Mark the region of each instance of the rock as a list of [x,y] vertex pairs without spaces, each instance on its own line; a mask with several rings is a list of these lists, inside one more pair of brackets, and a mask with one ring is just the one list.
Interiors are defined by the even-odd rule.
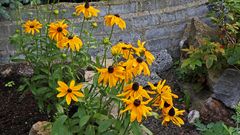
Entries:
[[199,19],[200,18],[192,18],[191,23],[187,24],[186,29],[185,27],[184,33],[181,40],[179,44],[180,46],[180,48],[185,48],[190,46],[188,45],[196,46],[194,47],[201,45],[201,39],[205,37],[209,37],[213,35],[216,35],[217,32],[212,28],[210,27]]
[[224,104],[217,100],[211,97],[205,101],[205,102],[203,106],[202,106],[200,111],[201,119],[207,122],[212,122],[223,121],[225,124],[230,125],[234,125],[234,123],[231,118],[232,114],[233,116],[233,111],[227,108]]
[[85,71],[85,81],[89,83],[92,83],[93,82],[93,78],[95,74],[95,72],[93,71]]
[[188,121],[190,124],[194,124],[196,120],[200,118],[200,114],[199,111],[195,110],[193,110],[189,112],[188,117]]
[[160,50],[159,52],[154,53],[155,56],[155,60],[150,68],[152,72],[156,72],[159,73],[167,70],[171,68],[173,64],[173,60],[171,56],[165,48],[164,50]]
[[233,69],[226,69],[223,73],[214,87],[214,93],[212,97],[213,97],[223,102],[226,106],[231,108],[235,108],[240,101],[240,71]]
[[32,127],[29,133],[29,135],[50,135],[51,133],[51,123],[47,121],[40,121],[36,123],[32,126]]
[[8,78],[14,76],[29,77],[31,77],[32,76],[34,72],[33,69],[30,64],[26,63],[12,63],[10,64],[1,65],[0,68],[0,78]]
[[150,82],[154,84],[158,83],[160,81],[158,80],[162,80],[161,79],[157,74],[156,72],[151,72],[150,76],[147,76],[141,75],[137,77],[136,77],[135,81],[142,85],[143,87],[148,86],[148,82]]

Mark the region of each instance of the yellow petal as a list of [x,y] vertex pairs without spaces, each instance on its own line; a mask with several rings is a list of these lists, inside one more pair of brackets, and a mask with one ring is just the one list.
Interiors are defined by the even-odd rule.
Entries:
[[57,82],[60,87],[64,90],[67,91],[68,90],[68,86],[66,85],[67,84],[61,81],[59,81]]
[[66,99],[67,104],[70,105],[71,101],[71,95],[69,94],[67,94]]
[[62,92],[58,94],[57,97],[59,98],[64,96],[68,93],[66,92]]
[[83,93],[79,92],[77,92],[73,91],[72,93],[78,97],[84,97]]

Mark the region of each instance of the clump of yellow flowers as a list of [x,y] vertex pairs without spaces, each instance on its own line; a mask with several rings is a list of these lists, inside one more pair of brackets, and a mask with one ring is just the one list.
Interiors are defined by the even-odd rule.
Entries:
[[[108,38],[106,38],[109,42],[103,42],[104,54],[101,59],[102,63],[100,65],[93,61],[92,61],[83,67],[92,66],[96,75],[96,83],[84,85],[86,84],[84,82],[78,83],[76,72],[74,72],[76,65],[79,67],[85,62],[80,61],[74,63],[80,58],[88,51],[90,42],[89,39],[82,36],[83,24],[88,22],[92,27],[96,28],[98,27],[96,22],[90,22],[93,17],[98,17],[100,11],[94,7],[93,8],[88,1],[75,7],[77,17],[83,15],[83,21],[80,33],[75,33],[73,29],[71,29],[72,25],[67,19],[61,20],[57,20],[42,25],[37,19],[27,21],[23,24],[24,32],[34,37],[44,29],[42,29],[45,25],[46,30],[44,38],[40,40],[33,38],[36,40],[36,44],[43,40],[47,40],[47,43],[54,46],[46,46],[45,48],[41,45],[36,47],[38,57],[42,55],[43,50],[38,49],[45,49],[48,58],[48,53],[59,54],[63,54],[62,59],[54,61],[54,57],[50,60],[51,64],[46,64],[48,69],[46,72],[49,76],[45,78],[50,78],[55,72],[53,66],[57,64],[61,65],[59,70],[58,68],[59,78],[56,74],[58,80],[48,88],[55,94],[55,101],[59,102],[58,104],[69,106],[76,105],[81,109],[82,106],[92,105],[92,102],[100,99],[98,109],[93,111],[94,107],[86,107],[86,112],[96,113],[97,111],[106,112],[106,106],[111,105],[110,103],[113,103],[113,99],[118,101],[118,120],[128,119],[131,123],[135,122],[142,123],[143,119],[153,115],[153,111],[161,111],[162,124],[166,125],[171,121],[178,126],[184,125],[184,121],[180,117],[185,111],[177,109],[174,105],[173,100],[179,97],[173,93],[170,86],[166,84],[166,80],[161,80],[156,84],[148,83],[149,89],[138,82],[135,81],[137,76],[150,76],[151,72],[150,67],[153,63],[155,59],[154,55],[149,50],[145,48],[145,42],[139,40],[135,43],[128,43],[120,41],[111,46],[111,39],[114,29],[118,28],[124,31],[127,27],[123,17],[118,14],[109,14],[103,17],[105,26],[113,28]],[[106,52],[110,51],[113,57],[114,61],[112,64],[107,66],[106,61]],[[70,72],[65,77],[62,72],[66,72],[66,71]],[[74,64],[68,67],[69,62]],[[50,73],[52,69],[54,73]],[[50,89],[54,86],[54,90]],[[90,119],[90,115],[86,118]],[[83,56],[90,56],[87,54]],[[107,113],[108,116],[111,113]]]

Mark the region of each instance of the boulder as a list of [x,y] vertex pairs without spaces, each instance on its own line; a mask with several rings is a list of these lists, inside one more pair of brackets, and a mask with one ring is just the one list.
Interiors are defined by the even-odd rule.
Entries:
[[0,78],[5,79],[3,78],[8,78],[14,76],[30,77],[32,76],[34,72],[33,69],[30,64],[26,63],[10,63],[12,64],[8,64],[2,65],[0,67]]
[[154,84],[158,83],[161,79],[157,74],[156,72],[151,72],[150,76],[147,76],[141,75],[135,78],[136,83],[137,82],[144,87],[148,86],[148,82],[150,82]]
[[191,124],[193,124],[197,121],[196,120],[200,118],[200,114],[199,111],[195,110],[193,110],[189,112],[188,117],[188,122]]
[[40,121],[36,123],[32,126],[32,127],[29,133],[29,135],[50,135],[51,133],[51,123],[46,121]]
[[171,56],[166,49],[162,50],[158,51],[160,52],[153,52],[154,56],[155,56],[155,60],[150,68],[152,72],[156,72],[158,73],[163,72],[171,68],[173,64],[173,60]]
[[224,104],[217,100],[211,97],[207,99],[204,104],[201,108],[200,113],[201,119],[205,121],[206,122],[212,122],[223,121],[225,124],[233,126],[234,124],[233,120],[231,118],[232,115],[234,114],[233,111],[226,107]]
[[221,76],[215,85],[213,90],[214,92],[215,93],[211,96],[219,100],[225,104],[226,106],[234,109],[238,104],[240,101],[240,71],[233,69],[226,69]]

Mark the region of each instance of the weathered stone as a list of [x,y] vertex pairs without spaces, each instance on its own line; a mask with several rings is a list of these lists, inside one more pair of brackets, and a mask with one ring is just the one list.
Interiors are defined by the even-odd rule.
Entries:
[[157,73],[165,71],[171,68],[173,64],[172,58],[170,54],[166,51],[168,50],[161,50],[158,52],[154,53],[155,59],[155,60],[150,68],[152,72],[159,72]]
[[200,112],[201,116],[201,119],[207,122],[213,122],[222,121],[228,125],[234,125],[234,123],[231,118],[231,117],[233,114],[232,110],[228,109],[224,104],[219,101],[211,97],[207,99],[204,104],[201,108]]
[[223,73],[214,87],[214,92],[213,97],[223,102],[226,106],[231,108],[235,108],[236,106],[240,101],[240,71],[233,69],[226,69]]
[[32,76],[34,72],[32,67],[29,64],[25,63],[13,63],[11,64],[6,64],[1,66],[0,69],[0,78],[7,78],[13,76],[31,77]]
[[92,83],[93,82],[93,78],[95,74],[95,72],[93,71],[85,71],[85,81],[89,83]]
[[51,133],[51,123],[46,121],[40,121],[36,123],[32,126],[32,127],[29,133],[29,135],[50,135]]
[[199,111],[195,110],[193,110],[189,112],[188,117],[188,122],[191,124],[193,124],[197,121],[196,120],[200,118],[200,114]]
[[179,44],[181,48],[185,48],[190,46],[189,45],[195,46],[196,47],[200,45],[201,45],[202,39],[208,37],[209,37],[216,34],[216,31],[212,28],[210,27],[199,19],[199,18],[196,17],[192,19],[191,23],[187,24],[186,29],[185,27],[184,33],[181,40]]
[[148,86],[148,82],[150,82],[154,84],[158,83],[160,81],[158,80],[162,80],[161,79],[157,74],[156,72],[151,72],[150,76],[147,76],[141,75],[137,77],[136,76],[135,82],[137,82],[143,86],[143,87]]

